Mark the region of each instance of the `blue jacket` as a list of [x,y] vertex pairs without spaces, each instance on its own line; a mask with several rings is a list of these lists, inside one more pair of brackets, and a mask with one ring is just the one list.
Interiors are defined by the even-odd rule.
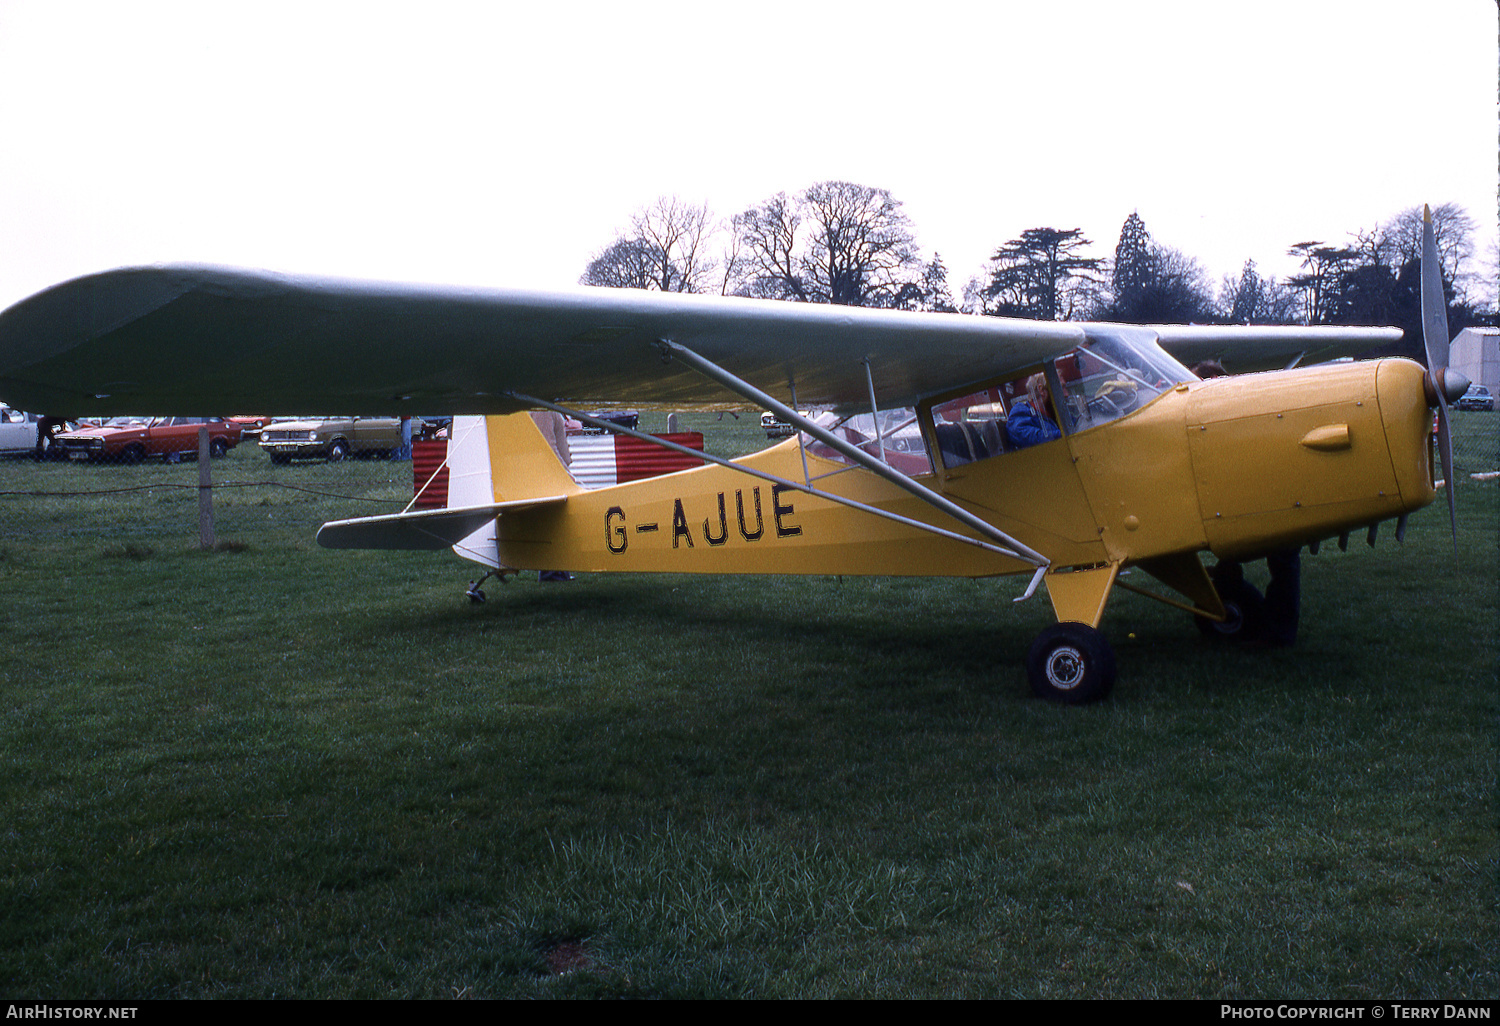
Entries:
[[1044,416],[1039,416],[1028,401],[1022,401],[1013,406],[1006,422],[1007,435],[1014,448],[1024,448],[1061,438],[1061,429],[1051,420]]

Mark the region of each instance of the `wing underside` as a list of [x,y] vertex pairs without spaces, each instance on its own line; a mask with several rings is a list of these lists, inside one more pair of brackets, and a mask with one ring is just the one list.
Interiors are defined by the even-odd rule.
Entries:
[[[663,341],[681,344],[758,389],[799,405],[867,406],[872,389],[883,406],[911,405],[920,398],[1032,366],[1069,350],[1102,326],[609,289],[551,293],[360,282],[196,266],[168,266],[109,271],[57,285],[0,313],[0,397],[15,407],[55,415],[165,413],[200,415],[246,412],[275,415],[327,410],[347,414],[423,415],[508,413],[524,408],[512,392],[579,406],[620,405],[682,409],[739,402],[733,394],[665,354]],[[1303,334],[1280,343],[1292,354],[1318,329],[1296,329]],[[1173,327],[1174,338],[1187,343],[1207,330]],[[1353,338],[1368,348],[1390,338]]]
[[462,289],[309,279],[211,268],[168,268],[110,271],[57,286],[0,313],[0,396],[19,408],[53,412],[248,411],[270,414],[333,410],[348,414],[507,413],[521,408],[507,393],[515,392],[583,405],[614,404],[684,408],[734,401],[733,396],[680,364],[663,359],[659,340],[683,343],[760,387],[788,396],[793,384],[800,404],[848,405],[869,398],[865,363],[880,395],[907,400],[1065,352],[1083,337],[1077,326],[610,289],[557,293]]

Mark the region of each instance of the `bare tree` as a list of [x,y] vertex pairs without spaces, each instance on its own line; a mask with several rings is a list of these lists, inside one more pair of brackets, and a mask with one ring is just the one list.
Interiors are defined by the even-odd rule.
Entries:
[[667,292],[701,292],[715,289],[717,262],[712,254],[712,240],[716,230],[707,206],[684,203],[675,197],[661,197],[632,216],[629,231],[595,256],[580,279],[580,283],[587,285],[649,289]]
[[591,260],[579,280],[580,284],[603,287],[649,289],[654,287],[654,274],[660,260],[660,255],[652,244],[640,238],[621,238],[608,246]]
[[[1473,238],[1477,228],[1474,219],[1461,207],[1453,203],[1446,203],[1431,209],[1435,239],[1445,280],[1455,282],[1461,278],[1466,262],[1473,256]],[[1383,238],[1384,258],[1380,261],[1397,270],[1406,262],[1420,258],[1422,249],[1423,209],[1412,206],[1379,225],[1375,234]]]
[[757,297],[810,302],[812,298],[803,282],[798,251],[801,218],[787,193],[779,193],[763,203],[736,216],[733,224],[741,255],[740,264],[742,284],[740,291]]
[[685,203],[674,197],[661,197],[632,217],[632,232],[638,238],[645,239],[657,247],[659,258],[655,280],[662,291],[698,292],[709,291],[715,264],[709,250],[709,240],[714,232],[713,222],[706,204],[694,205]]
[[913,307],[922,305],[926,294],[924,282],[928,269],[920,257],[909,220],[889,191],[837,180],[818,183],[791,197],[782,192],[733,219],[740,247],[742,273],[740,289],[744,294],[808,302],[881,307]]

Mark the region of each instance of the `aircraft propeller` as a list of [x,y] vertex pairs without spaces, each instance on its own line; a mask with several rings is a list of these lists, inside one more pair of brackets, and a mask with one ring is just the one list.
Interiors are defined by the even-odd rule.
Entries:
[[1452,446],[1448,403],[1461,397],[1471,384],[1466,377],[1449,366],[1449,337],[1446,304],[1430,208],[1424,206],[1423,245],[1421,263],[1421,303],[1423,334],[1427,368],[1427,399],[1438,411],[1438,445],[1447,496],[1456,563],[1458,552]]

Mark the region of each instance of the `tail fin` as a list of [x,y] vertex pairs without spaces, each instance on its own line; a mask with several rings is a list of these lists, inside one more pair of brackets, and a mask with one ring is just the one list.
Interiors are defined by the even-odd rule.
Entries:
[[453,507],[492,504],[539,497],[564,496],[583,491],[529,413],[519,413],[502,416],[476,417],[455,417],[450,432],[448,463],[450,476],[448,506]]
[[[503,416],[455,418],[451,427],[447,463],[449,473],[447,502],[434,508],[325,524],[318,534],[319,544],[332,548],[431,549],[451,548],[460,556],[494,568],[500,567],[495,519],[506,511],[563,502],[567,496],[582,490],[528,413]],[[417,481],[418,495],[428,492],[425,481]]]

